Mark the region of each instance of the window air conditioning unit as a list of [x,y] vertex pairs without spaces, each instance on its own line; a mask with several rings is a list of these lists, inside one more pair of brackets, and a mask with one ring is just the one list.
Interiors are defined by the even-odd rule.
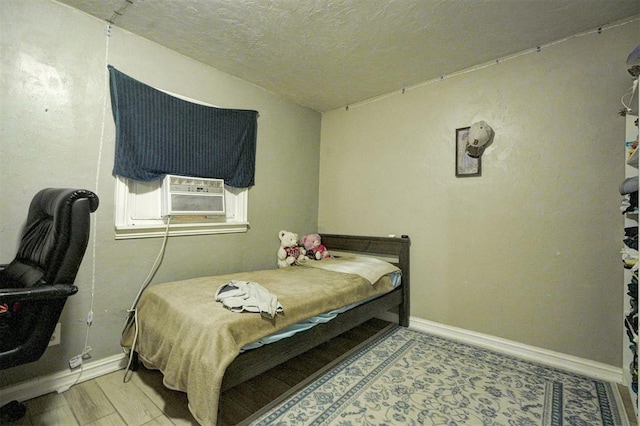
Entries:
[[215,179],[195,177],[190,177],[174,175],[166,175],[162,183],[161,191],[162,213],[163,217],[171,215],[195,215],[200,216],[225,215],[225,195],[224,180],[220,179]]

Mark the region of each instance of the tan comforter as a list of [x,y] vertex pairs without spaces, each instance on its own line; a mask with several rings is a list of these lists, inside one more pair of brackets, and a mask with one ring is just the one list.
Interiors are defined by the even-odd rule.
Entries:
[[[161,370],[164,376],[164,384],[169,388],[187,392],[190,411],[202,425],[216,425],[219,393],[225,370],[244,346],[307,318],[365,299],[388,292],[393,288],[387,275],[372,284],[360,275],[313,268],[292,267],[290,268],[238,273],[222,276],[200,278],[155,285],[146,290],[137,307],[139,333],[135,349],[146,367]],[[272,320],[263,318],[259,313],[234,313],[224,308],[221,303],[214,301],[217,288],[233,279],[256,282],[275,294],[285,311]],[[130,348],[134,333],[130,329],[123,338],[123,345]]]

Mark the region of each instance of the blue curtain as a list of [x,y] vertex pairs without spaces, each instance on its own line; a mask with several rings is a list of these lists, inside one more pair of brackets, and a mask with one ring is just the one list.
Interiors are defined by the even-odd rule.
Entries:
[[224,179],[226,184],[238,188],[246,188],[254,185],[258,111],[249,110],[225,109],[205,106],[182,100],[137,81],[109,65],[112,110],[116,127],[115,161],[113,173],[133,180],[148,181],[160,179],[166,174],[173,174]]

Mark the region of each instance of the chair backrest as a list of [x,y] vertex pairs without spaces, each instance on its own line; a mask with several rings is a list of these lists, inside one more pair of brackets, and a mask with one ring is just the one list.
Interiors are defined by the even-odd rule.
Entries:
[[7,265],[2,274],[2,286],[27,287],[41,285],[62,283],[73,284],[88,243],[90,227],[90,213],[97,209],[99,202],[97,195],[90,191],[79,189],[46,188],[40,191],[35,195],[30,205],[27,219],[15,259]]

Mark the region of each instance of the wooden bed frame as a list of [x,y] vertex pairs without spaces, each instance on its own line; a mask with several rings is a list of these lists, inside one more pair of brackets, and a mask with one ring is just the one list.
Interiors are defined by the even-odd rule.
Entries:
[[371,237],[325,234],[321,234],[322,242],[331,252],[336,251],[370,255],[377,255],[397,258],[397,262],[392,262],[402,270],[402,285],[391,292],[356,307],[339,315],[327,323],[319,324],[309,330],[298,333],[291,337],[240,354],[228,367],[223,379],[221,391],[225,391],[258,375],[357,326],[394,308],[398,309],[399,324],[406,327],[409,325],[410,291],[410,238],[404,234],[401,238],[381,237]]

